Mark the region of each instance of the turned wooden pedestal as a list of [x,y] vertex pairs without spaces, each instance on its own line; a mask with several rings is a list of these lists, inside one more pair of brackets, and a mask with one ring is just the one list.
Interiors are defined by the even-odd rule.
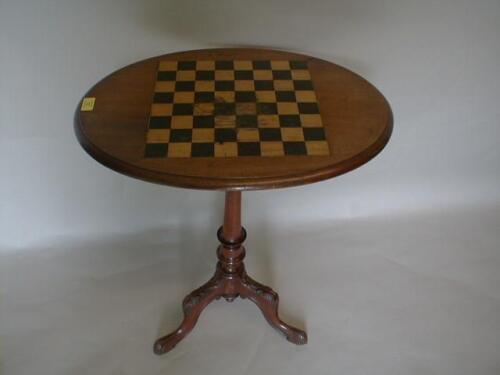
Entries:
[[169,351],[193,329],[203,309],[213,300],[223,298],[230,302],[239,297],[253,301],[260,309],[266,319],[272,327],[279,331],[291,342],[298,345],[306,344],[307,340],[306,332],[291,326],[282,321],[278,315],[278,307],[279,299],[278,294],[270,288],[255,281],[247,275],[243,261],[245,254],[245,249],[242,244],[246,237],[246,231],[241,225],[241,192],[237,191],[226,191],[224,218],[223,226],[219,228],[217,234],[220,244],[217,250],[218,261],[214,276],[206,283],[185,297],[182,304],[184,315],[183,321],[175,331],[157,340],[154,345],[154,353],[163,354]]

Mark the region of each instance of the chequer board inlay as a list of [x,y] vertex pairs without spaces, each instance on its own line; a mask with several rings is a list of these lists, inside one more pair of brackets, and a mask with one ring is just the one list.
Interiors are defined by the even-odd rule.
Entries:
[[264,60],[204,60],[176,61],[167,60],[159,62],[146,139],[145,158],[236,157],[251,156],[274,157],[293,155],[318,156],[328,156],[330,152],[321,118],[319,107],[306,61]]

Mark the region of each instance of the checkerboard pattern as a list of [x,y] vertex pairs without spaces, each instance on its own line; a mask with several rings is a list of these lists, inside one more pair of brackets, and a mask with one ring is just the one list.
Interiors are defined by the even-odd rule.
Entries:
[[243,60],[224,60],[168,61],[159,62],[146,139],[145,158],[243,157],[248,156],[277,157],[291,155],[303,155],[324,156],[330,153],[315,94],[306,61]]

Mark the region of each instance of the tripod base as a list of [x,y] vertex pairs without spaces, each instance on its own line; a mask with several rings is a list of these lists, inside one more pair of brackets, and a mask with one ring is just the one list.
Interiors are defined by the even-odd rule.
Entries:
[[237,297],[246,298],[254,302],[261,310],[264,316],[271,326],[281,332],[289,342],[299,345],[307,344],[307,333],[289,325],[282,321],[278,315],[278,305],[279,299],[278,294],[270,288],[255,281],[248,276],[243,268],[237,276],[226,276],[218,264],[215,274],[206,284],[195,290],[184,299],[183,303],[184,319],[178,328],[173,332],[157,340],[154,345],[154,352],[157,354],[163,354],[174,348],[194,327],[203,309],[213,300],[223,298],[230,302]]
[[154,345],[154,353],[163,354],[174,348],[194,327],[203,309],[213,300],[223,298],[230,302],[239,297],[253,301],[260,309],[269,324],[283,334],[289,342],[299,345],[307,344],[307,333],[289,325],[282,321],[278,315],[278,307],[279,299],[278,294],[270,288],[255,281],[247,275],[243,261],[245,254],[245,249],[242,244],[246,237],[246,231],[241,227],[240,220],[241,192],[226,192],[226,199],[224,224],[217,233],[221,245],[217,249],[218,262],[214,276],[206,283],[185,297],[183,301],[184,319],[178,328],[173,332],[157,340]]

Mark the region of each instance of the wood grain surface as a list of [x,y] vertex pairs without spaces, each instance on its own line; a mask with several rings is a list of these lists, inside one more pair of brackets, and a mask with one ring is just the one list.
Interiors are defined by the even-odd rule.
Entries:
[[[99,82],[85,94],[84,98],[95,98],[92,110],[81,111],[81,101],[75,113],[74,125],[77,138],[85,150],[96,160],[106,166],[126,175],[156,183],[189,188],[232,190],[266,189],[299,185],[327,179],[349,171],[367,162],[381,151],[388,141],[392,131],[392,114],[389,104],[380,92],[362,77],[333,63],[305,55],[281,51],[260,49],[209,49],[174,53],[147,59],[118,70]],[[328,144],[330,149],[330,155],[319,156],[301,155],[289,155],[278,157],[247,156],[218,158],[212,157],[182,158],[144,158],[148,125],[159,61],[174,61],[205,60],[283,60],[306,61],[314,87]]]

